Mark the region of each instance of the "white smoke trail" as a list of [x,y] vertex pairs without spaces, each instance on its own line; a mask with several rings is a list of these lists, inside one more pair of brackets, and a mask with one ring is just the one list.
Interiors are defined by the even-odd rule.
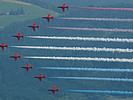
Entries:
[[77,40],[90,41],[97,41],[110,42],[129,42],[130,43],[131,42],[132,44],[133,40],[133,39],[128,39],[114,38],[96,38],[92,37],[88,38],[78,37],[60,37],[52,36],[54,37],[42,36],[26,36],[29,38],[37,38],[42,39],[40,38],[45,39],[56,39],[69,40]]
[[82,68],[68,67],[37,67],[35,68],[42,69],[55,70],[72,70],[85,71],[97,71],[110,72],[108,71],[113,72],[133,72],[133,69],[116,69],[102,68]]
[[131,79],[125,78],[127,79],[121,78],[104,78],[90,77],[48,77],[48,78],[61,79],[70,79],[83,80],[94,80],[107,81],[120,81],[129,82],[133,82],[133,79]]
[[72,60],[85,61],[98,61],[111,62],[125,62],[132,63],[133,61],[133,59],[129,59],[121,58],[123,59],[117,58],[95,58],[97,57],[93,58],[87,57],[88,58],[84,57],[48,57],[34,56],[24,56],[24,58],[28,58],[37,59],[47,59],[60,60]]
[[131,8],[103,8],[99,7],[101,8],[97,7],[72,7],[70,8],[81,9],[87,9],[100,10],[115,10],[128,11],[133,11],[133,9]]
[[43,28],[56,29],[61,29],[65,30],[63,29],[70,30],[78,30],[91,31],[103,31],[108,32],[106,31],[111,32],[133,32],[133,30],[131,29],[119,29],[115,28],[117,29],[113,29],[99,28],[82,28],[68,27],[41,27]]
[[133,92],[131,91],[116,91],[102,90],[62,90],[60,91],[71,92],[75,92],[88,93],[101,93],[114,94],[133,94]]
[[95,51],[100,52],[98,51],[111,52],[119,52],[132,53],[133,51],[133,49],[126,49],[114,48],[116,49],[112,48],[104,48],[106,47],[102,48],[90,47],[89,48],[77,47],[55,47],[49,46],[51,47],[43,46],[12,46],[10,47],[22,48],[35,49],[46,49],[59,50],[72,50],[76,51],[74,50],[88,51]]
[[98,21],[124,21],[133,22],[133,19],[125,19],[111,18],[78,18],[72,17],[70,18],[55,18],[57,19],[61,19],[74,20],[85,20]]

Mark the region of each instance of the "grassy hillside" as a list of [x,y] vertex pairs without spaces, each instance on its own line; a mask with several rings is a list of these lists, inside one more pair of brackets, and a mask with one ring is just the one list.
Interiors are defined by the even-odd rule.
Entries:
[[66,0],[68,1],[64,0],[17,0],[20,1],[30,2],[34,4],[36,3],[38,5],[43,7],[43,4],[42,6],[40,2],[46,2],[47,4],[51,4],[53,5],[49,7],[53,7],[54,6],[56,10],[56,7],[63,4],[64,3],[66,3],[70,5],[70,7],[75,6],[79,6],[77,7],[82,6],[91,6],[89,5],[97,6],[101,6],[110,5],[123,3],[126,4],[133,4],[132,0],[126,0],[126,3],[125,0],[99,0],[101,1],[97,0]]
[[19,8],[23,8],[26,15],[11,15],[7,16],[7,15],[0,16],[0,26],[6,26],[10,24],[11,23],[21,21],[31,20],[39,17],[42,18],[40,17],[45,16],[49,13],[53,13],[51,14],[56,16],[59,14],[55,12],[47,9],[42,8],[38,6],[28,3],[21,2],[10,0],[11,1],[6,0],[2,0],[1,2],[0,0],[0,10],[1,8],[0,13],[3,13],[8,12],[12,9],[13,10],[17,10]]
[[108,100],[133,100],[133,98],[119,98],[115,97],[117,98],[113,97],[109,97],[111,98]]

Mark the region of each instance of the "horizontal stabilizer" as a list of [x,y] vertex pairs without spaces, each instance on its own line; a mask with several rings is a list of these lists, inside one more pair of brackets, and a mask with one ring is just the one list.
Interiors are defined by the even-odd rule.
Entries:
[[40,25],[36,26],[38,27],[39,30]]
[[67,9],[69,9],[69,5],[68,4]]
[[54,16],[52,18],[54,21]]
[[6,46],[8,49],[8,44]]
[[46,74],[44,77],[45,81],[46,79]]
[[33,69],[33,64],[31,67],[32,71]]
[[19,57],[21,60],[21,55]]
[[23,40],[24,39],[24,35],[22,35]]
[[59,92],[59,87],[57,90],[58,94]]

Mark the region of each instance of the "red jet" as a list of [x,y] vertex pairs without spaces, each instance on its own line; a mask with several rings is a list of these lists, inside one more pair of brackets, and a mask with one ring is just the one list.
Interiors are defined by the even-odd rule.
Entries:
[[55,95],[55,92],[56,90],[59,94],[59,87],[58,89],[54,89],[57,87],[55,86],[54,85],[53,89],[48,89],[48,91],[52,91],[53,95]]
[[63,12],[65,12],[65,8],[69,9],[69,5],[67,6],[64,5],[67,3],[64,3],[63,6],[59,6],[56,8],[62,8]]
[[21,32],[19,32],[18,35],[15,36],[14,34],[12,37],[17,37],[18,41],[20,41],[20,37],[22,37],[24,40],[24,35],[20,36]]
[[20,58],[21,60],[21,56],[22,55],[18,56],[18,53],[16,53],[15,56],[10,56],[10,58],[14,58],[17,63],[17,58]]
[[38,28],[39,30],[40,25],[36,26],[36,22],[31,26],[27,26],[33,28],[33,29],[35,33],[35,28]]
[[52,14],[48,13],[50,14],[46,17],[41,17],[47,19],[48,23],[50,23],[50,19],[54,20],[54,16],[52,17],[49,16]]
[[44,78],[46,81],[46,75],[44,76],[43,77],[41,72],[40,76],[36,77],[33,78],[37,78],[41,81],[39,82],[42,82],[42,78]]
[[4,47],[7,47],[8,49],[8,45],[9,44],[5,45],[5,42],[1,45],[0,46],[4,52]]
[[31,68],[33,71],[33,65],[30,67],[29,66],[30,63],[28,63],[26,67],[22,67],[20,68],[25,68],[27,71],[28,73],[30,68]]

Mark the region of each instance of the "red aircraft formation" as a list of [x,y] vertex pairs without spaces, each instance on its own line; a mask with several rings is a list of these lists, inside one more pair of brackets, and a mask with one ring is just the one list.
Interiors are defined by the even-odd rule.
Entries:
[[34,77],[34,78],[38,78],[40,81],[41,82],[42,82],[42,78],[44,78],[46,81],[46,75],[44,76],[42,76],[42,72],[38,77]]
[[[50,14],[46,17],[42,17],[43,19],[47,19],[48,23],[50,23],[50,19],[54,20],[54,16],[51,17],[50,15],[52,14],[48,13]],[[20,32],[19,31],[18,35],[14,35],[11,37],[16,37],[18,40],[19,42],[21,37],[24,39],[24,35],[19,35],[22,33]],[[55,95],[55,91],[57,91],[59,94],[59,87],[58,89],[54,89],[57,87],[55,86],[54,85],[53,89],[48,89],[48,91],[52,91],[53,95]],[[42,73],[37,77],[33,77],[36,78],[37,78],[41,81],[39,82],[42,82],[42,78],[44,78],[46,81],[46,75],[43,76]],[[68,6],[64,6],[67,4],[65,3],[64,2],[63,6],[56,7],[58,8],[62,8],[63,12],[65,12],[65,8],[69,9],[69,4]],[[29,62],[26,67],[20,67],[26,69],[26,70],[28,73],[30,68],[31,69],[33,70],[33,64],[31,67],[29,66],[30,64]],[[33,28],[34,33],[35,32],[35,28],[38,28],[38,30],[40,26],[39,24],[37,27],[36,22],[31,26],[27,26]],[[10,56],[10,58],[14,58],[17,63],[17,58],[20,58],[21,60],[21,56],[22,55],[18,56],[18,53],[16,53],[15,56]],[[8,45],[9,44],[5,45],[5,42],[1,45],[0,46],[4,52],[4,47],[7,47],[8,49]]]
[[29,67],[30,63],[28,63],[26,67],[22,67],[20,68],[25,68],[27,71],[28,73],[30,68],[31,68],[33,71],[33,65],[30,67]]
[[63,12],[65,12],[65,8],[69,9],[69,4],[68,6],[64,6],[67,4],[65,3],[64,2],[63,6],[59,6],[56,8],[62,8]]
[[59,87],[58,89],[54,89],[57,87],[55,86],[54,85],[53,89],[48,89],[48,91],[52,91],[53,95],[55,95],[55,92],[56,90],[59,94]]
[[18,53],[16,53],[15,56],[10,56],[10,58],[14,58],[17,63],[17,58],[20,58],[21,60],[21,56],[22,55],[18,56]]
[[35,28],[38,28],[39,30],[40,25],[36,26],[36,22],[31,26],[27,26],[33,28],[33,29],[35,33]]
[[7,47],[8,49],[8,45],[9,44],[5,45],[5,41],[0,47],[1,47],[4,52],[4,47]]
[[50,19],[53,19],[54,21],[54,16],[52,17],[49,16],[52,14],[48,13],[50,14],[46,17],[41,17],[47,19],[48,23],[50,23]]
[[11,37],[17,37],[18,41],[20,41],[20,37],[22,37],[24,40],[24,35],[21,36],[20,34],[22,33],[20,32],[19,31],[18,35],[14,35]]

